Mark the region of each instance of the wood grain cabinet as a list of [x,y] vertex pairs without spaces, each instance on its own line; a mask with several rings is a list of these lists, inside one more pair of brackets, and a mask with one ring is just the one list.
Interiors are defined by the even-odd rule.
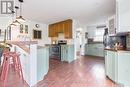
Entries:
[[53,26],[51,25],[49,25],[49,37],[53,37]]
[[64,33],[66,39],[71,39],[72,37],[72,20],[70,19],[68,20],[67,20],[60,22],[52,24],[49,25],[49,37],[58,37],[58,33]]
[[69,21],[65,21],[65,27],[64,31],[65,35],[65,38],[70,39],[68,38],[72,38],[72,20],[67,20]]
[[49,25],[49,37],[58,37],[57,28],[58,27],[54,24],[50,24],[52,25]]

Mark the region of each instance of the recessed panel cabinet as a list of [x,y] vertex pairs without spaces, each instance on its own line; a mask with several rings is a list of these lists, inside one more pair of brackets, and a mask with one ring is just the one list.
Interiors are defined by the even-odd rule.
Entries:
[[64,27],[65,38],[72,38],[72,20],[67,21],[65,23],[65,27],[64,25],[65,29]]
[[52,24],[53,25],[49,25],[49,37],[57,37],[58,36],[57,31],[57,26]]
[[116,81],[116,72],[117,72],[115,67],[116,67],[117,56],[117,52],[111,51],[105,51],[105,64],[106,70],[106,74],[111,80]]
[[129,59],[130,55],[130,51],[111,51],[105,50],[105,63],[106,75],[112,80],[118,84],[122,87],[130,87],[130,74],[129,76],[130,72],[130,67],[129,69],[130,63],[130,57]]
[[58,37],[58,33],[64,33],[66,39],[71,39],[72,37],[72,20],[69,19],[69,20],[64,21],[52,24],[49,25],[49,37]]

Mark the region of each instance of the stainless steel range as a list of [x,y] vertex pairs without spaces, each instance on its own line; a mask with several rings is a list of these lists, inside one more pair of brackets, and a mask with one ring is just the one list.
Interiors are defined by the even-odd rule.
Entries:
[[50,51],[50,57],[49,55],[50,58],[59,59],[60,61],[61,53],[61,49],[60,45],[54,44],[52,46],[51,44]]
[[61,40],[57,42],[59,43],[57,44],[52,44],[50,47],[50,52],[49,55],[50,53],[49,57],[55,59],[61,60],[61,45],[63,45],[67,44],[67,41]]

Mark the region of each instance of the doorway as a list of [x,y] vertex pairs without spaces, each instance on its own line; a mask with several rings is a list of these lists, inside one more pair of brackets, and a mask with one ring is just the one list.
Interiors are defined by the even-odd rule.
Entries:
[[83,40],[83,32],[82,28],[78,28],[76,31],[76,54],[78,59],[81,55],[81,53],[83,49],[82,50]]

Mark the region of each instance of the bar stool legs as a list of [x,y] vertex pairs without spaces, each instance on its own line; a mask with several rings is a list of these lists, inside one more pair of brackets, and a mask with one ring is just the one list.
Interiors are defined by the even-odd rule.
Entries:
[[24,81],[23,75],[22,68],[19,56],[17,53],[13,52],[7,52],[9,53],[4,53],[3,55],[4,57],[2,67],[1,80],[3,80],[3,87],[7,86],[6,85],[9,72],[10,64],[10,59],[12,58],[15,71],[19,76],[21,78],[22,78],[23,83]]
[[15,67],[15,71],[18,73],[19,77],[21,77],[24,83],[23,75],[22,68],[20,60],[19,55],[15,55],[15,59],[14,57],[15,61],[15,65],[14,63]]

